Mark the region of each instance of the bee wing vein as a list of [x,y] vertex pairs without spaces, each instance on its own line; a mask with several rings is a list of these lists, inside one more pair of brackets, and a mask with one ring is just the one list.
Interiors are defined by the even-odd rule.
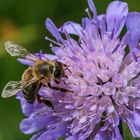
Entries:
[[5,44],[5,48],[8,53],[12,56],[19,56],[24,57],[30,54],[30,52],[27,52],[29,51],[25,48],[19,45],[18,45],[15,43],[11,41],[7,41]]
[[7,83],[7,84],[4,88],[1,96],[4,98],[10,97],[15,95],[21,91],[22,91],[23,88],[20,82],[21,81],[11,81]]

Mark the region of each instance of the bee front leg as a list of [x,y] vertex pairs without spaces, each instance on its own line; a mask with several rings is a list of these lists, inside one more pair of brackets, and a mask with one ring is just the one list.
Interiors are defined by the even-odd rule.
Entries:
[[69,68],[67,66],[64,70],[63,75],[63,77],[69,78],[68,77],[65,73],[66,70],[68,70],[71,75],[71,72]]
[[71,72],[69,68],[67,66],[64,70],[64,71],[68,70],[71,75]]

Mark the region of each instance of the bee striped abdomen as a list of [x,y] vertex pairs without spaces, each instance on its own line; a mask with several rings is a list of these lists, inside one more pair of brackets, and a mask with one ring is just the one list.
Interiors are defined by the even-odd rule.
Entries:
[[26,87],[23,91],[24,98],[25,98],[28,103],[33,104],[36,99],[36,83],[34,83]]

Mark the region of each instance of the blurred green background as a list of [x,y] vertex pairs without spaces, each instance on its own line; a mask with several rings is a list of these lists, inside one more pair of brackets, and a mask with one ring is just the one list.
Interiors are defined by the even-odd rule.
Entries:
[[[46,35],[50,36],[45,27],[45,21],[48,16],[55,22],[58,27],[68,20],[73,20],[80,23],[82,17],[86,16],[86,13],[83,11],[87,8],[87,4],[86,0],[69,0],[71,1],[65,0],[1,0],[0,5],[0,94],[2,91],[2,89],[7,82],[11,80],[20,80],[21,76],[23,72],[26,67],[17,62],[15,58],[10,57],[6,52],[4,48],[4,42],[7,40],[11,40],[23,45],[23,46],[28,48],[32,53],[42,50],[47,53],[50,53],[49,43],[44,39]],[[27,136],[23,134],[19,129],[19,125],[20,121],[24,118],[24,116],[21,111],[20,105],[18,100],[14,98],[4,99],[0,98],[0,140],[27,140],[32,136]],[[112,0],[94,0],[99,14],[104,13],[106,8],[108,4]],[[124,0],[128,3],[130,11],[140,11],[140,5],[138,0]],[[125,125],[124,132],[125,140],[132,140],[130,133]]]

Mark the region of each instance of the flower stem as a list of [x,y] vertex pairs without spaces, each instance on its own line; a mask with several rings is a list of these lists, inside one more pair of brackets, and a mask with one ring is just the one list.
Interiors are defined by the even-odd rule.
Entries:
[[119,126],[120,133],[123,139],[123,128],[122,121],[120,121]]

